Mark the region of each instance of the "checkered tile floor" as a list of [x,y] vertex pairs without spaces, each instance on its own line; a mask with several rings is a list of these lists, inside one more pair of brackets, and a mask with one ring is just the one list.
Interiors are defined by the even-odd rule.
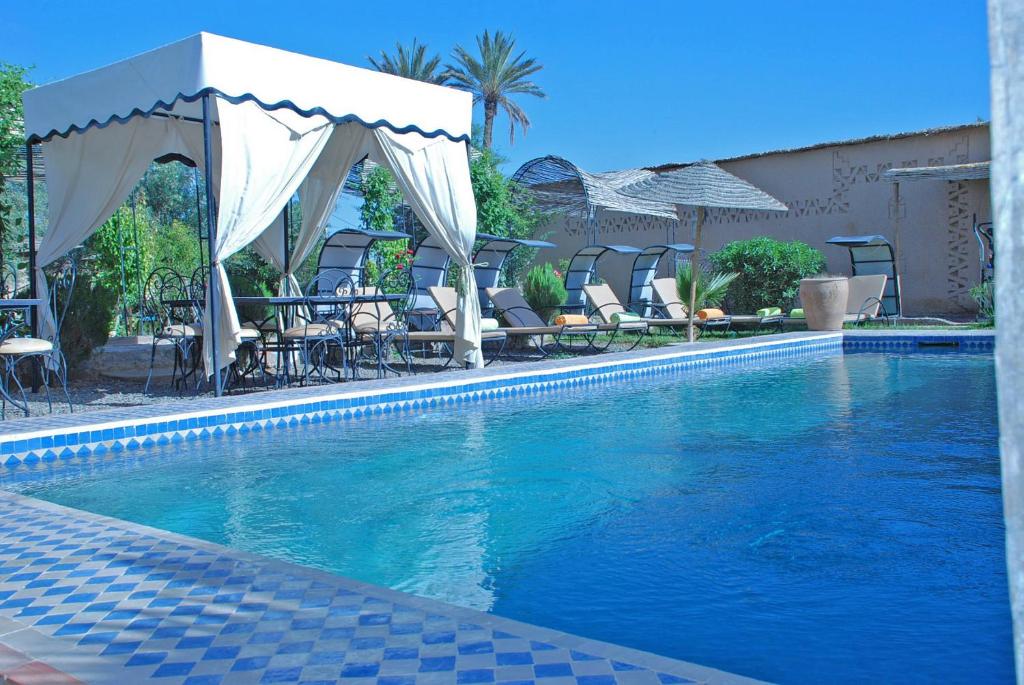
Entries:
[[501,683],[556,685],[661,685],[695,682],[750,682],[736,676],[603,643],[599,643],[396,592],[143,527],[7,493],[0,493],[0,646],[8,646],[88,683],[152,681],[196,685],[247,683],[344,683],[348,685],[407,685]]

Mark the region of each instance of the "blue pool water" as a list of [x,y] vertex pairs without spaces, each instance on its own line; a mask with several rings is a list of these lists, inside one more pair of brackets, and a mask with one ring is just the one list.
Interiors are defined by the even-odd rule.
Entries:
[[393,417],[268,432],[51,466],[0,471],[4,486],[33,496],[194,536],[526,621],[770,680],[789,683],[928,682],[1006,682],[1013,674],[1001,511],[993,362],[990,355],[833,354],[663,377]]

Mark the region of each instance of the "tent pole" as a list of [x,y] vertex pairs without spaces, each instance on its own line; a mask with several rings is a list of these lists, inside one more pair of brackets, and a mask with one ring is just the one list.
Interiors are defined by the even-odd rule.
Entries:
[[217,263],[215,258],[216,224],[214,215],[212,147],[212,132],[209,93],[204,93],[202,100],[203,128],[206,217],[209,256],[208,269],[208,299],[207,306],[209,310],[210,329],[208,332],[211,348],[215,395],[219,397],[223,395],[222,378],[219,367],[217,325],[217,280],[216,273]]
[[[34,299],[38,297],[36,274],[37,251],[36,246],[35,192],[34,166],[32,156],[32,142],[26,142],[26,177],[28,228],[28,241],[29,245],[28,256],[29,280],[29,290],[30,298]],[[33,338],[39,338],[38,319],[41,305],[30,310],[30,333]],[[31,384],[33,393],[39,392],[41,377],[36,365],[32,365],[33,370]]]
[[[28,257],[29,279],[29,286],[30,298],[34,299],[38,297],[36,278],[36,238],[34,172],[34,167],[32,157],[32,142],[27,142],[26,147],[26,178],[29,252]],[[37,311],[32,311],[30,326],[31,325],[31,336],[37,339],[38,335]]]
[[[290,225],[291,203],[291,199],[289,199],[284,208],[283,223],[283,238],[284,256],[283,260],[284,272],[281,278],[286,279],[290,268],[289,239]],[[284,294],[284,289],[281,294]]]
[[[699,254],[702,230],[705,218],[705,208],[699,205],[696,209],[696,223],[694,241],[694,248],[691,254],[690,262],[691,266],[689,299],[687,312],[688,316],[687,334],[689,343],[695,342],[694,327],[697,288],[697,282],[699,275]],[[681,212],[681,208],[677,207],[677,212]]]

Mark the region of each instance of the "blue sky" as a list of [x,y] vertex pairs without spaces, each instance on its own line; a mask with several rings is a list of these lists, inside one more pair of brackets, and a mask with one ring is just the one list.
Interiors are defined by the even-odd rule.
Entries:
[[742,2],[525,0],[431,3],[394,0],[385,3],[226,1],[181,2],[6,0],[0,60],[36,66],[32,78],[38,83],[73,75],[204,30],[365,67],[367,55],[416,37],[445,56],[457,42],[468,46],[485,27],[513,32],[520,46],[546,66],[535,79],[549,94],[548,100],[521,99],[534,124],[528,134],[509,146],[506,121],[499,117],[495,139],[511,171],[528,158],[557,153],[592,171],[734,155],[861,136],[969,122],[990,117],[985,5],[983,0],[862,0],[858,2]]

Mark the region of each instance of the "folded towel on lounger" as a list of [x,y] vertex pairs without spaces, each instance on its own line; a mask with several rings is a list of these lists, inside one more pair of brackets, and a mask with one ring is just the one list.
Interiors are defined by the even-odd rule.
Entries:
[[589,318],[583,315],[571,314],[562,314],[555,317],[554,324],[558,326],[564,326],[585,325],[589,323]]
[[799,319],[805,319],[805,314],[803,308],[796,308],[791,310],[789,314],[790,318]]
[[777,316],[781,315],[781,308],[777,307],[765,307],[757,310],[756,315],[763,318],[768,317]]
[[697,315],[699,319],[704,320],[722,318],[726,315],[723,310],[716,308],[706,308],[698,311]]
[[499,328],[499,323],[497,319],[493,318],[488,318],[484,317],[486,318],[481,318],[481,332],[485,332],[494,331]]
[[611,322],[616,324],[625,323],[632,323],[639,322],[642,320],[640,316],[634,313],[628,312],[616,312],[611,315]]

